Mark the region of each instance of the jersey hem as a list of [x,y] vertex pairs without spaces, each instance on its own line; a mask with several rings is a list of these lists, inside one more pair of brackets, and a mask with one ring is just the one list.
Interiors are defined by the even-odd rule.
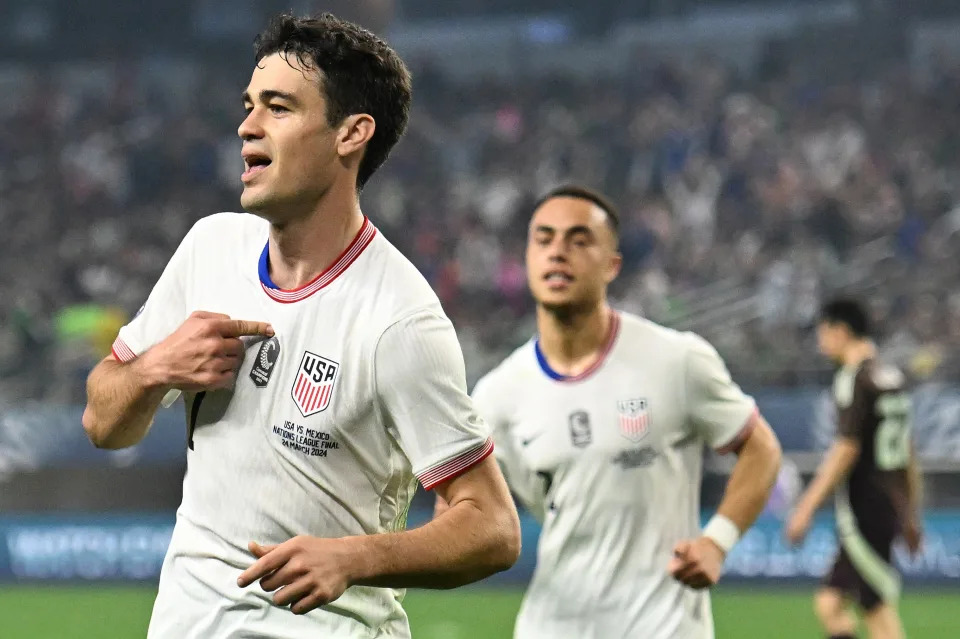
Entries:
[[721,455],[739,451],[739,450],[750,436],[757,425],[759,413],[758,409],[755,405],[741,429],[737,433],[727,444],[715,449],[717,453]]
[[438,485],[456,477],[462,474],[488,457],[494,451],[494,443],[492,437],[488,437],[482,444],[452,459],[435,466],[419,474],[418,477],[425,490],[431,490]]
[[120,338],[118,337],[114,342],[111,348],[111,351],[114,357],[119,361],[125,363],[131,361],[137,357],[136,353]]

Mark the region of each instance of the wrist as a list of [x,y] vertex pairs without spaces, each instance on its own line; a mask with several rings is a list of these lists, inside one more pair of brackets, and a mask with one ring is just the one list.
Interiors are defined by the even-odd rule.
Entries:
[[725,557],[739,540],[741,535],[739,528],[727,517],[721,514],[717,513],[710,520],[704,528],[702,534],[703,537],[708,539],[722,551]]
[[375,553],[373,548],[369,547],[370,536],[352,536],[341,538],[344,551],[343,559],[344,567],[344,576],[349,586],[362,585],[377,576],[375,564]]
[[165,393],[173,388],[165,372],[166,368],[157,359],[155,349],[150,349],[129,363],[131,372],[135,374],[141,385],[146,391],[154,391],[161,394]]

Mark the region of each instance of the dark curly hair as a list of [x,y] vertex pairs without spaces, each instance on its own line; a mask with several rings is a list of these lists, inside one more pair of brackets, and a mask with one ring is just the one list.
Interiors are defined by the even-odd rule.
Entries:
[[320,16],[299,18],[289,14],[275,16],[254,41],[255,59],[258,64],[263,58],[276,53],[286,56],[293,55],[305,69],[317,70],[327,105],[327,118],[329,126],[335,126],[350,114],[366,113],[373,117],[376,126],[374,134],[368,143],[358,171],[357,188],[361,190],[369,178],[383,163],[406,129],[412,94],[410,73],[401,59],[386,43],[369,31],[328,13]]

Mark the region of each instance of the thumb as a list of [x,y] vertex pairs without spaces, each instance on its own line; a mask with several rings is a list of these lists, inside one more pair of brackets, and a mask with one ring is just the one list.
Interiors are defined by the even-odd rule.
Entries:
[[247,545],[250,551],[257,559],[261,558],[273,550],[278,546],[274,545],[262,546],[256,542],[252,541]]
[[687,540],[684,540],[679,542],[675,545],[673,550],[674,556],[681,559],[686,557],[689,552],[691,548],[691,542]]

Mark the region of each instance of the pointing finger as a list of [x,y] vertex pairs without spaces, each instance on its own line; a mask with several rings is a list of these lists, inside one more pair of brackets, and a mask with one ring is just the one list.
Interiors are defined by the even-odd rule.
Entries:
[[228,315],[219,313],[198,310],[193,312],[190,316],[191,318],[208,319],[230,319]]
[[217,329],[222,337],[263,336],[272,337],[275,333],[271,325],[265,322],[245,320],[232,320],[228,319],[223,321]]

